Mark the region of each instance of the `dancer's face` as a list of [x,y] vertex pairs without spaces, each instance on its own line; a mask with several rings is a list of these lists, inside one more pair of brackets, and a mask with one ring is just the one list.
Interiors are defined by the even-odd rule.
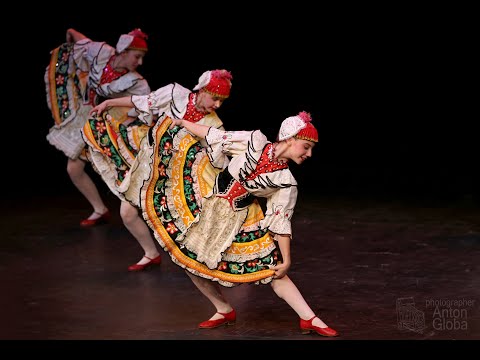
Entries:
[[298,164],[302,164],[306,160],[312,156],[313,147],[314,147],[316,143],[311,141],[306,140],[302,139],[292,138],[288,141],[289,145],[289,149],[286,157]]
[[214,96],[202,90],[200,90],[197,96],[196,106],[198,110],[205,112],[211,113],[213,111],[217,110],[223,103],[225,99],[226,98],[222,98],[215,96]]
[[139,66],[143,64],[143,58],[145,57],[146,53],[145,51],[139,50],[130,49],[125,51],[120,54],[121,60],[121,66],[124,68],[128,69],[130,71],[135,71]]

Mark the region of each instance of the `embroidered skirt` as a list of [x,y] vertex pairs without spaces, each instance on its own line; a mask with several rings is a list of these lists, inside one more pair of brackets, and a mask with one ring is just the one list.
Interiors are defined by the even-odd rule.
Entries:
[[49,65],[47,66],[44,78],[46,89],[46,94],[47,104],[54,120],[54,124],[50,129],[46,138],[48,142],[62,152],[68,157],[72,159],[82,158],[82,154],[85,148],[85,144],[80,131],[84,124],[88,116],[91,106],[83,104],[81,92],[84,91],[86,83],[86,73],[77,71],[73,58],[73,45],[65,43],[51,51],[51,56]]
[[94,117],[90,117],[84,124],[82,131],[84,141],[88,145],[87,152],[87,156],[93,167],[114,194],[122,200],[125,200],[123,193],[129,186],[127,174],[135,161],[142,140],[145,136],[148,130],[148,126],[144,123],[137,119],[128,118],[128,112],[131,108],[123,107],[113,107],[100,116]]
[[140,188],[130,194],[129,198],[139,196],[142,213],[160,245],[169,253],[173,262],[194,274],[217,282],[226,287],[230,287],[245,283],[265,284],[271,282],[274,274],[273,268],[281,258],[280,252],[268,230],[260,227],[259,223],[264,216],[258,200],[238,211],[234,211],[226,199],[215,196],[212,192],[215,177],[222,170],[213,168],[204,149],[196,139],[184,129],[177,127],[169,130],[171,119],[165,116],[152,127],[142,146],[136,167],[130,174],[134,183],[141,184]]

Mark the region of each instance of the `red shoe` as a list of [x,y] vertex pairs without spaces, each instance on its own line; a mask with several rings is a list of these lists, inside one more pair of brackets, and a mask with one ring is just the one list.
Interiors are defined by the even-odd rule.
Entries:
[[300,319],[300,327],[303,335],[304,334],[308,334],[313,331],[322,336],[333,337],[340,335],[337,331],[329,327],[322,328],[313,325],[313,320],[317,317],[315,316],[310,319],[311,320],[306,320]]
[[161,255],[158,255],[158,256],[152,259],[146,256],[143,256],[146,258],[151,261],[144,264],[135,264],[128,267],[128,271],[141,271],[150,266],[151,265],[157,265],[161,264]]
[[225,324],[226,325],[232,325],[235,323],[236,319],[236,314],[235,310],[230,311],[232,312],[227,313],[223,313],[217,312],[219,314],[224,316],[225,317],[219,319],[213,320],[208,320],[203,322],[198,325],[199,328],[205,329],[209,329],[218,327]]
[[107,211],[98,218],[96,219],[85,219],[80,222],[80,226],[85,227],[91,227],[97,225],[108,223],[111,217],[111,215],[110,211]]

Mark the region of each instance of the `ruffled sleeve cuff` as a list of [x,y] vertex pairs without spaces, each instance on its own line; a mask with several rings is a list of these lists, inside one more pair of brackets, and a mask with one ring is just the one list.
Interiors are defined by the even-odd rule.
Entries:
[[284,178],[283,183],[295,184],[287,187],[280,188],[269,198],[267,200],[265,217],[261,222],[261,227],[268,227],[270,231],[277,234],[288,235],[293,238],[292,234],[291,221],[294,212],[298,191],[296,184],[296,182],[289,171],[285,171],[283,177],[291,177],[288,183]]

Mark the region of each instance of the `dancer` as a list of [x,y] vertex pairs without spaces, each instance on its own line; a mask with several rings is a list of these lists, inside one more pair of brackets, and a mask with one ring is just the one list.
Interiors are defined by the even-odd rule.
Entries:
[[68,29],[66,35],[67,42],[52,51],[50,63],[47,67],[45,76],[47,103],[55,122],[54,126],[50,129],[47,138],[48,142],[67,156],[67,171],[72,182],[91,204],[93,211],[90,216],[79,222],[81,226],[88,227],[107,222],[111,216],[110,212],[101,197],[95,184],[85,170],[86,160],[85,151],[85,145],[81,132],[91,108],[105,98],[119,97],[133,94],[140,95],[150,93],[149,83],[135,70],[143,63],[143,59],[147,52],[147,36],[138,28],[129,33],[121,35],[115,49],[104,42],[96,42],[74,29]]
[[[108,99],[92,109],[90,113],[96,115],[86,123],[83,131],[85,142],[89,145],[87,154],[94,167],[111,190],[121,201],[120,212],[123,222],[127,228],[140,244],[144,252],[143,257],[135,264],[128,267],[128,271],[141,271],[152,265],[157,265],[161,263],[161,257],[156,243],[149,229],[138,212],[139,200],[139,189],[142,181],[131,174],[137,171],[139,161],[136,157],[146,152],[139,152],[140,146],[148,147],[148,141],[145,136],[148,128],[153,126],[158,116],[164,114],[174,118],[182,118],[190,122],[212,126],[223,130],[223,124],[216,112],[230,95],[232,75],[229,71],[222,69],[205,71],[200,77],[197,84],[192,91],[176,83],[169,84],[145,96],[135,96],[112,99]],[[131,131],[130,126],[125,126],[119,133],[113,129],[119,121],[114,112],[120,107],[133,107],[138,114],[138,122],[142,122],[145,126],[141,133]],[[195,169],[202,181],[203,189],[210,189],[213,185],[216,171],[207,160],[201,168]]]
[[[297,183],[287,164],[292,161],[299,165],[312,156],[312,151],[318,140],[318,132],[311,122],[310,114],[302,112],[295,116],[289,117],[282,122],[277,141],[271,142],[259,131],[225,131],[179,119],[172,119],[166,116],[158,120],[150,132],[150,146],[142,149],[142,161],[138,166],[135,176],[142,180],[141,201],[142,214],[162,247],[169,253],[173,261],[184,269],[197,287],[211,302],[217,311],[210,319],[199,324],[202,330],[235,323],[237,313],[221,292],[221,286],[230,287],[245,283],[270,284],[277,295],[288,303],[300,318],[300,328],[303,333],[313,332],[325,336],[337,336],[338,332],[327,326],[312,310],[287,274],[291,264],[290,242],[292,238],[291,220],[297,198]],[[202,185],[198,178],[191,176],[207,159],[220,170],[216,176],[214,186],[206,196],[201,194]],[[249,213],[258,196],[266,198],[266,214],[256,218]],[[201,146],[194,137],[205,139],[206,147]]]

